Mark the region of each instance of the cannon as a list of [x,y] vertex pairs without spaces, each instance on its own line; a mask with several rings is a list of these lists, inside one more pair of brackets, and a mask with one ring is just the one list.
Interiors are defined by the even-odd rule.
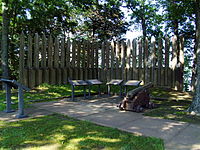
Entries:
[[155,107],[155,103],[154,105],[151,101],[150,103],[150,96],[149,91],[148,89],[153,87],[153,84],[151,83],[149,83],[145,85],[134,89],[128,92],[126,96],[118,106],[120,110],[125,110],[137,112],[143,112],[144,110],[144,108],[148,108],[151,109]]

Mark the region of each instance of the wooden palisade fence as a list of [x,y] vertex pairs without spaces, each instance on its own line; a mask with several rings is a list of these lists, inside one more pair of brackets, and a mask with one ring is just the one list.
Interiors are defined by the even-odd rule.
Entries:
[[[20,43],[19,76],[20,82],[31,88],[43,83],[56,84],[66,84],[69,79],[91,79],[96,78],[104,82],[105,82],[111,79],[121,79],[126,80],[130,79],[143,80],[143,83],[152,82],[157,86],[171,87],[182,90],[183,86],[183,67],[184,63],[183,48],[183,38],[178,42],[175,36],[170,39],[167,37],[164,39],[150,40],[134,39],[133,41],[123,42],[114,41],[114,42],[93,43],[89,41],[73,41],[68,38],[61,38],[43,35],[39,36],[37,33],[33,36],[30,35],[26,36],[22,33]],[[177,50],[179,42],[180,46],[180,51]],[[145,40],[145,47],[143,45]]]

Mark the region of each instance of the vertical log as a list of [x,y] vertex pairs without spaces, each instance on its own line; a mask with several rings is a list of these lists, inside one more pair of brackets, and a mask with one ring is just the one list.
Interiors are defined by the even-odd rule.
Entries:
[[102,67],[101,72],[101,80],[105,82],[106,82],[105,79],[105,42],[102,43],[102,47],[101,60],[102,60],[101,65],[101,69]]
[[76,42],[77,41],[73,40],[72,45],[72,61],[71,65],[72,63],[72,68],[75,68],[76,58]]
[[114,79],[115,78],[114,71],[114,62],[115,64],[114,59],[114,55],[115,51],[114,53],[115,49],[115,44],[113,40],[111,43],[111,79]]
[[180,86],[179,84],[179,90],[181,90],[182,92],[184,85],[183,77],[184,75],[184,38],[182,35],[180,38],[180,48],[179,59],[180,67],[179,78],[179,82]]
[[28,68],[32,68],[33,66],[33,55],[32,57],[33,49],[32,51],[33,45],[33,40],[31,35],[29,33],[28,40],[28,59],[27,64]]
[[35,38],[34,43],[34,68],[38,69],[39,67],[39,36],[37,32],[35,35],[35,36],[34,40]]
[[151,58],[151,62],[152,66],[150,67],[152,67],[151,76],[151,82],[155,83],[153,84],[156,85],[157,85],[157,80],[155,74],[156,76],[156,69],[155,71],[156,65],[156,50],[155,41],[155,37],[152,37],[151,40],[151,53],[152,51]]
[[59,68],[59,41],[58,37],[55,38],[55,42],[54,55],[54,66],[55,68]]
[[137,78],[138,80],[137,71],[136,65],[137,63],[137,52],[136,54],[137,50],[137,40],[135,39],[133,39],[132,44],[132,63],[133,77],[132,78],[136,80]]
[[145,43],[144,48],[144,82],[147,83],[149,78],[148,67],[148,54],[149,56],[148,51],[148,41],[147,36],[144,41],[145,41],[144,45]]
[[46,67],[46,54],[47,42],[45,34],[43,34],[42,39],[42,43],[41,56],[41,67],[44,68]]
[[121,55],[122,61],[121,59],[122,63],[121,69],[122,75],[122,79],[125,80],[126,80],[126,72],[125,68],[126,64],[126,60],[125,56],[126,52],[125,42],[122,42],[121,49]]
[[176,72],[175,74],[176,70],[176,67],[178,62],[177,55],[178,57],[177,50],[177,37],[175,34],[172,38],[172,67],[171,65],[172,71],[172,84],[175,90],[178,90],[176,78]]
[[111,48],[110,50],[111,43],[110,42],[106,42],[106,53],[105,51],[106,55],[106,73],[105,71],[106,75],[106,81],[109,81],[110,79],[110,52]]
[[24,53],[25,49],[24,51],[25,47],[25,36],[23,32],[20,36],[20,45],[19,60],[19,79],[20,83],[24,84],[24,75],[23,70],[25,66],[24,57],[25,57]]
[[163,57],[162,56],[162,40],[163,39],[159,38],[158,43],[158,85],[163,85],[161,84],[162,80],[161,77],[162,79],[161,72],[163,71],[161,71],[163,67],[162,64]]
[[116,78],[121,78],[121,72],[119,68],[120,68],[120,62],[119,64],[120,60],[120,44],[117,40],[116,45]]
[[88,79],[84,76],[86,76],[86,57],[85,59],[86,55],[86,41],[83,41],[83,54],[82,63],[83,71],[83,75],[84,79]]
[[168,78],[169,76],[168,77],[169,71],[169,47],[170,49],[169,37],[166,36],[165,39],[165,86],[170,86],[171,82],[170,84],[170,79]]
[[99,46],[97,42],[96,41],[95,48],[95,54],[96,58],[95,56],[95,61],[96,67],[95,65],[96,71],[96,78],[99,79],[100,78],[99,71],[99,51],[98,53],[99,49]]
[[69,68],[70,66],[70,56],[71,42],[69,38],[67,40],[66,56],[65,63],[66,63],[66,67]]
[[48,68],[52,68],[53,66],[53,40],[51,35],[49,36],[48,49]]
[[139,69],[138,72],[139,80],[143,80],[142,67],[143,62],[142,59],[143,55],[142,46],[142,40],[141,38],[138,42],[139,48],[139,56],[138,69]]
[[130,65],[131,67],[131,44],[130,40],[128,40],[127,45],[127,55],[126,53],[127,60],[126,64],[127,76],[127,80],[133,79],[132,78],[132,73]]
[[65,58],[66,54],[65,49],[65,39],[63,36],[61,39],[61,62],[60,67],[63,68],[65,67]]

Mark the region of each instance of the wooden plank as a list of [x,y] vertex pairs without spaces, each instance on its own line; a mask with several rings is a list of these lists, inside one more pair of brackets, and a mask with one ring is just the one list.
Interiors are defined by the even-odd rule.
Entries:
[[62,68],[63,70],[63,80],[62,78],[63,84],[69,83],[68,82],[69,75],[68,71],[69,73],[68,68],[64,67],[66,68]]
[[156,48],[155,41],[155,37],[152,37],[151,40],[151,65],[152,63],[151,67],[152,71],[151,69],[151,83],[152,81],[155,86],[157,85],[157,79],[155,75],[156,75],[156,69],[155,71],[156,65],[156,58],[157,60],[156,53]]
[[111,43],[110,42],[106,42],[106,48],[105,52],[106,56],[106,68],[105,72],[106,76],[106,81],[109,81],[111,79],[110,76],[110,55],[111,51],[110,53],[111,47],[110,49]]
[[63,36],[61,39],[61,60],[60,67],[63,68],[65,67],[65,62],[66,58],[65,60],[66,53],[65,48],[65,39]]
[[71,42],[69,38],[67,40],[66,55],[66,60],[65,58],[66,67],[70,67],[71,66],[70,63],[70,56]]
[[77,68],[80,68],[81,66],[81,55],[80,57],[81,51],[81,42],[79,40],[77,43]]
[[23,70],[25,66],[25,59],[24,61],[25,54],[24,56],[25,50],[24,52],[25,46],[25,36],[23,32],[20,36],[20,44],[19,59],[19,79],[20,83],[24,84],[24,75]]
[[36,85],[34,86],[38,86],[38,85],[42,84],[42,79],[43,81],[42,77],[43,73],[42,75],[42,69],[36,69]]
[[180,49],[179,56],[180,70],[179,78],[179,82],[180,86],[179,84],[179,90],[182,91],[183,91],[184,85],[184,80],[183,82],[184,78],[183,80],[184,70],[184,38],[182,35],[180,38]]
[[90,47],[91,51],[90,53],[91,59],[91,68],[94,68],[95,64],[94,66],[94,57],[95,57],[94,53],[95,49],[94,51],[95,47],[95,46],[93,42],[89,44],[92,46]]
[[33,55],[32,57],[33,49],[33,40],[31,34],[29,34],[28,39],[28,55],[27,66],[28,68],[32,68],[33,66]]
[[178,56],[177,51],[177,46],[178,48],[177,41],[177,37],[174,35],[172,38],[172,66],[171,67],[173,72],[172,73],[172,81],[174,89],[177,90],[178,89],[176,85],[175,86],[176,82],[176,73],[175,75],[176,70],[176,66],[178,62],[177,57]]
[[139,80],[145,80],[141,77],[143,76],[142,73],[142,66],[143,62],[142,59],[143,55],[142,44],[142,39],[139,39],[138,44],[139,48],[139,52],[138,57],[139,55],[138,66],[138,70]]
[[126,63],[127,75],[127,80],[133,79],[132,78],[132,69],[130,69],[131,67],[131,48],[132,48],[130,40],[128,40],[127,45],[127,54],[126,55],[127,59]]
[[23,85],[27,86],[28,88],[28,82],[29,78],[28,73],[28,69],[23,68],[25,69],[23,70],[24,76],[24,80]]
[[49,80],[50,74],[49,76],[50,72],[49,74],[50,70],[47,68],[46,67],[43,71],[43,82],[46,83],[50,84],[50,78]]
[[41,67],[44,68],[46,67],[46,63],[47,59],[46,60],[47,46],[47,40],[45,34],[43,34],[42,38],[42,42],[41,55]]
[[170,43],[169,38],[167,35],[165,38],[165,76],[164,74],[165,78],[165,84],[163,85],[168,86],[170,86],[170,82],[171,82],[168,77],[170,76],[168,76],[169,66],[169,51],[170,45],[169,41]]
[[143,40],[145,41],[144,44],[144,82],[145,84],[148,83],[149,79],[148,68],[148,59],[149,55],[148,48],[148,41],[147,37]]
[[101,71],[101,81],[105,81],[103,82],[107,81],[105,79],[105,69],[104,71],[105,67],[105,42],[103,42],[102,45],[101,49],[102,49],[101,53],[102,51],[101,56],[101,61],[102,59],[101,66],[102,70]]
[[118,40],[116,43],[116,67],[114,68],[119,69],[119,68],[120,62],[119,64],[120,58],[120,44]]
[[38,33],[36,33],[34,39],[34,65],[33,63],[34,67],[35,68],[39,68],[39,37]]
[[161,82],[162,80],[161,77],[162,79],[161,72],[163,66],[162,65],[163,56],[162,58],[162,46],[163,48],[162,44],[162,40],[163,39],[159,38],[158,43],[158,85],[162,85]]
[[56,85],[56,69],[52,68],[50,68],[50,84],[54,85],[55,83]]
[[136,73],[137,71],[136,65],[137,63],[137,52],[136,54],[137,50],[137,39],[133,39],[132,44],[132,65],[133,77],[131,78],[136,79],[138,79],[138,77]]
[[74,68],[75,67],[76,55],[76,42],[77,41],[73,40],[72,45],[72,56],[71,67]]
[[126,80],[126,72],[125,68],[126,64],[126,60],[125,56],[126,52],[126,47],[125,42],[122,42],[121,47],[121,55],[122,61],[121,59],[122,63],[121,68],[122,75],[122,79],[125,80]]
[[56,68],[56,84],[57,84],[61,85],[62,83],[62,69],[60,68]]
[[115,44],[113,40],[111,43],[111,79],[115,79],[115,78],[114,74],[115,76],[114,71],[114,66],[115,60],[114,62],[115,48]]
[[55,42],[54,55],[54,66],[55,68],[59,68],[59,41],[58,37],[55,38]]
[[48,56],[47,54],[48,58],[48,67],[51,68],[53,67],[53,39],[51,35],[50,34],[49,38],[48,42],[49,40],[48,45]]
[[36,70],[32,68],[33,69],[29,69],[28,73],[29,77],[29,87],[31,88],[35,87],[36,83]]

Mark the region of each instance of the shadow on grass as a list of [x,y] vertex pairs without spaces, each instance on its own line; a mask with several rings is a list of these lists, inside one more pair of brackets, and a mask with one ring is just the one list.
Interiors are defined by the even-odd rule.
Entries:
[[148,150],[164,150],[163,140],[155,138],[138,136],[111,128],[99,126],[93,124],[85,121],[81,121],[66,117],[58,114],[47,116],[10,123],[0,122],[0,147],[3,149],[10,149],[33,148],[38,148],[47,147],[54,144],[54,148],[59,149],[89,149],[111,149],[115,150],[120,149],[124,149]]

